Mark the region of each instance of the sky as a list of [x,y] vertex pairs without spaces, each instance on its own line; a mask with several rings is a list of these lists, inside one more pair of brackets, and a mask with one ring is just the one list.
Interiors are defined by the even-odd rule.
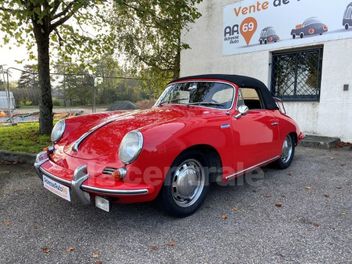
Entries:
[[[0,48],[0,65],[4,65],[4,68],[13,67],[18,68],[22,70],[27,61],[28,64],[28,53],[25,47],[24,46],[20,47],[16,47],[18,46],[12,44],[8,44],[8,45],[1,47]],[[13,72],[11,78],[15,79],[19,78],[20,74],[18,73]],[[22,61],[24,60],[23,64],[19,64],[15,62],[17,61]],[[0,37],[2,40],[3,34],[0,30]]]

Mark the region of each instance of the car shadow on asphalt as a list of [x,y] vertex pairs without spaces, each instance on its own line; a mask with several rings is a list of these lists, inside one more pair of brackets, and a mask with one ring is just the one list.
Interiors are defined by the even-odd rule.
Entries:
[[[209,190],[207,197],[204,203],[192,217],[202,216],[209,209],[224,206],[226,203],[231,204],[231,202],[240,203],[251,195],[262,191],[265,192],[265,186],[267,181],[272,181],[277,175],[281,175],[284,170],[277,170],[273,164],[270,164],[264,167],[256,169],[248,173],[239,176],[235,179],[231,180],[226,184],[220,183],[212,183]],[[89,215],[89,218],[95,218],[109,222],[129,222],[132,218],[136,223],[144,221],[145,217],[156,219],[159,224],[164,221],[177,220],[177,218],[167,215],[159,206],[157,201],[147,203],[127,204],[112,204],[109,214],[99,209],[92,206],[82,208],[80,205],[74,205],[73,208],[83,214]],[[297,155],[295,162],[299,161],[300,157],[301,156]]]
[[[143,224],[146,218],[150,218],[156,221],[149,221],[147,225],[151,226],[172,220],[177,221],[177,218],[166,215],[160,208],[156,202],[135,204],[112,204],[110,214],[92,206],[84,206],[71,204],[45,190],[42,186],[42,184],[33,173],[29,171],[28,176],[34,175],[32,177],[25,177],[31,189],[25,189],[21,190],[23,199],[31,199],[34,203],[30,203],[32,214],[37,217],[36,221],[42,217],[44,222],[43,212],[48,213],[53,218],[57,218],[57,224],[68,221],[84,222],[84,224],[93,227],[98,222],[102,224],[124,224],[131,225],[131,218],[135,224]],[[262,189],[267,185],[272,183],[272,179],[277,175],[281,174],[282,171],[274,169],[271,165],[241,176],[225,185],[221,184],[212,184],[206,200],[196,213],[188,218],[201,217],[206,217],[209,213],[213,214],[212,210],[219,208],[227,207],[235,203],[240,203]],[[2,179],[3,183],[8,182],[11,178]],[[294,163],[298,161],[301,157],[297,155]],[[23,174],[21,178],[23,181]]]
[[[265,181],[270,178],[274,177],[276,170],[271,166],[266,166],[266,167],[255,170],[230,181],[227,185],[222,184],[212,183],[209,190],[207,197],[204,203],[192,217],[203,216],[206,214],[207,209],[214,208],[218,206],[224,206],[223,201],[235,201],[238,203],[248,197],[248,195],[256,192],[265,185]],[[167,215],[160,207],[157,201],[147,203],[127,204],[112,204],[111,209],[109,213],[102,211],[94,206],[82,207],[79,205],[73,205],[74,210],[77,210],[79,214],[83,214],[89,217],[90,219],[95,218],[100,221],[106,221],[110,224],[111,222],[120,223],[130,222],[132,218],[135,223],[143,223],[146,217],[157,219],[156,223],[160,224],[165,221],[178,220],[177,218]]]

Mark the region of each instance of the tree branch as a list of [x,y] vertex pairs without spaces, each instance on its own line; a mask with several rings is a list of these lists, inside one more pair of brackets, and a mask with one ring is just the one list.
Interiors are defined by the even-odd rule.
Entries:
[[6,8],[1,6],[0,7],[0,11],[8,12],[12,14],[22,13],[26,10],[16,9]]
[[[73,1],[69,3],[62,11],[55,15],[53,13],[53,17],[52,20],[54,20],[60,17],[65,15],[69,12],[73,5],[74,5],[75,1]],[[56,9],[55,13],[57,11]]]
[[147,65],[148,66],[153,67],[161,71],[170,71],[174,70],[174,68],[170,66],[171,67],[165,67],[165,68],[160,65],[159,63],[155,62],[151,61],[153,60],[149,60],[144,56],[143,56],[136,54],[135,56],[141,61]]
[[[124,6],[133,10],[138,14],[138,12],[143,12],[147,13],[152,16],[155,20],[154,19],[155,24],[161,28],[162,28],[167,26],[169,26],[159,22],[160,18],[154,13],[144,10],[140,9],[136,7],[131,4],[127,3],[127,1],[123,1],[120,3],[124,5]],[[138,18],[138,15],[137,16]]]
[[52,23],[49,27],[50,32],[52,31],[59,26],[63,24],[73,16],[77,11],[78,10],[83,6],[86,1],[80,1],[74,0],[68,4],[61,12],[53,16],[51,22],[53,22],[53,20],[58,19],[56,22]]
[[51,13],[50,11],[50,16],[53,17],[58,9],[60,5],[62,2],[59,0],[55,0],[53,4],[53,7]]
[[65,16],[55,22],[49,26],[50,33],[52,31],[59,26],[63,24],[73,16],[75,12],[73,11],[72,11]]
[[56,27],[54,30],[58,38],[59,42],[59,43],[60,48],[62,45],[63,39],[59,33]]

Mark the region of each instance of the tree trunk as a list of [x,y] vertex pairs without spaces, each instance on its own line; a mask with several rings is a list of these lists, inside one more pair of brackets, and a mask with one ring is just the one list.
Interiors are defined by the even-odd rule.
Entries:
[[48,30],[46,30],[40,25],[36,25],[34,22],[34,31],[36,40],[38,56],[38,67],[39,79],[40,95],[39,106],[40,110],[39,123],[39,133],[49,135],[53,127],[53,115],[52,110],[53,108],[51,91],[50,72],[49,42],[49,35]]
[[180,47],[177,52],[175,60],[175,64],[173,72],[173,79],[178,79],[180,75],[180,60],[181,52]]
[[178,41],[177,52],[176,54],[174,67],[173,74],[173,79],[178,79],[180,76],[180,72],[181,54],[181,32],[180,30],[178,36]]

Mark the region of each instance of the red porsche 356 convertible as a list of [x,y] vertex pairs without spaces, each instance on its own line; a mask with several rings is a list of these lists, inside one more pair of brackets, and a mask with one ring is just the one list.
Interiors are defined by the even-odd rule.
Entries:
[[181,217],[189,215],[196,211],[203,202],[212,181],[226,182],[246,172],[269,163],[275,162],[278,168],[284,169],[290,166],[294,155],[295,147],[304,137],[297,124],[280,110],[264,83],[252,78],[233,75],[199,75],[179,79],[170,83],[160,97],[153,108],[146,110],[121,113],[103,113],[80,116],[59,121],[55,126],[51,136],[53,144],[45,151],[38,154],[35,164],[36,170],[45,188],[69,201],[85,204],[93,203],[99,208],[109,212],[112,202],[123,203],[146,202],[158,199],[163,208],[170,214]]

